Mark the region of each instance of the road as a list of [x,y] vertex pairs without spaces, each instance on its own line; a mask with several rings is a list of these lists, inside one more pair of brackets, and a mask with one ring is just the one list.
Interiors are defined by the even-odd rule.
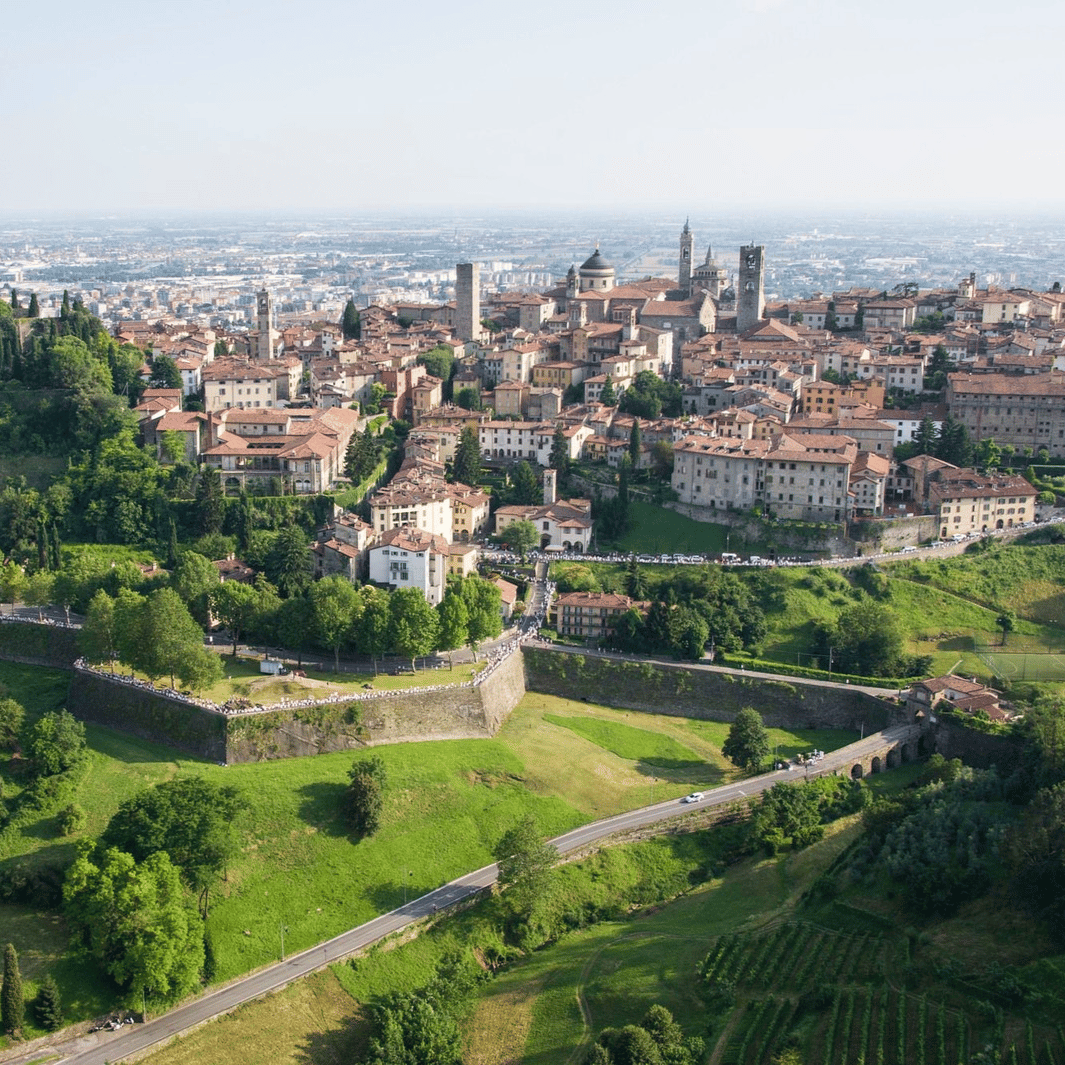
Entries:
[[[6,1065],[17,1065],[40,1058],[46,1050],[72,1065],[100,1065],[117,1062],[327,966],[413,924],[473,896],[496,882],[498,868],[493,864],[466,874],[392,911],[224,987],[212,991],[145,1024],[81,1036],[75,1040],[0,1057]],[[562,855],[582,849],[609,837],[747,799],[783,781],[791,781],[848,770],[862,755],[875,751],[889,741],[897,742],[919,732],[915,726],[902,725],[874,734],[829,754],[805,772],[795,769],[772,772],[707,791],[701,801],[685,805],[676,797],[585,825],[550,840]]]

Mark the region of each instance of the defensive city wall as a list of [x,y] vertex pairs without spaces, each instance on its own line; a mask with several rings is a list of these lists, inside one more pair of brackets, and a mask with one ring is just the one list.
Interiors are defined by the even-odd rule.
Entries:
[[[173,747],[199,757],[230,764],[362,748],[385,743],[494,736],[527,690],[639,711],[730,722],[744,706],[754,706],[771,727],[849,729],[867,734],[906,721],[903,707],[852,688],[817,685],[798,679],[778,681],[676,665],[572,653],[529,646],[496,655],[476,682],[446,683],[396,692],[370,691],[316,702],[313,697],[274,706],[236,711],[78,664],[73,630],[59,626],[7,621],[0,626],[0,658],[69,670],[72,674],[67,707],[77,717]],[[1002,762],[1010,743],[956,726],[943,732],[943,754],[980,763]]]

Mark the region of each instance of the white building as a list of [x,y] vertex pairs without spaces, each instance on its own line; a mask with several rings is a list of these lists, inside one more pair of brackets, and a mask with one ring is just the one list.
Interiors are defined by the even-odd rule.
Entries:
[[400,528],[385,532],[369,550],[369,578],[372,583],[385,587],[392,591],[402,588],[416,588],[421,591],[430,605],[436,606],[445,595],[448,566],[449,545],[445,539],[419,529]]

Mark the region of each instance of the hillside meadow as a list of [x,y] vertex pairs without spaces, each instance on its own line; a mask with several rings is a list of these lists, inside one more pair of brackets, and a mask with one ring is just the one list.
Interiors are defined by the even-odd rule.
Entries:
[[[193,774],[236,787],[249,805],[239,822],[240,850],[224,877],[212,886],[208,931],[220,981],[278,959],[282,924],[287,952],[296,951],[362,922],[491,859],[491,848],[504,830],[531,813],[546,835],[558,834],[584,822],[732,779],[736,772],[719,754],[725,732],[702,722],[616,710],[529,693],[495,739],[399,744],[374,749],[387,766],[388,786],[381,828],[373,838],[353,843],[339,814],[339,804],[353,756],[350,752],[226,767],[181,756],[167,748],[94,726],[88,726],[89,763],[73,798],[86,811],[85,829],[69,837],[60,836],[54,809],[0,836],[0,881],[36,874],[58,880],[80,841],[100,834],[121,802],[149,785]],[[114,995],[89,961],[68,953],[63,923],[53,909],[8,902],[0,905],[0,942],[12,941],[20,953],[29,997],[46,971],[59,980],[68,1020],[99,1014],[114,1006]],[[63,705],[68,679],[64,673],[0,662],[0,682],[27,707],[29,718]],[[848,733],[794,733],[773,729],[770,738],[784,750],[830,749],[854,738]],[[18,759],[0,761],[5,798],[18,795]]]

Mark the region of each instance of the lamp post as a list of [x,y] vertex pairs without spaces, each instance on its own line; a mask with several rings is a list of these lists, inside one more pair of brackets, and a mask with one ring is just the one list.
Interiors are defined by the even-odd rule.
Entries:
[[285,954],[284,939],[285,933],[288,929],[283,923],[283,921],[279,921],[280,938],[281,946],[281,960],[285,961]]

